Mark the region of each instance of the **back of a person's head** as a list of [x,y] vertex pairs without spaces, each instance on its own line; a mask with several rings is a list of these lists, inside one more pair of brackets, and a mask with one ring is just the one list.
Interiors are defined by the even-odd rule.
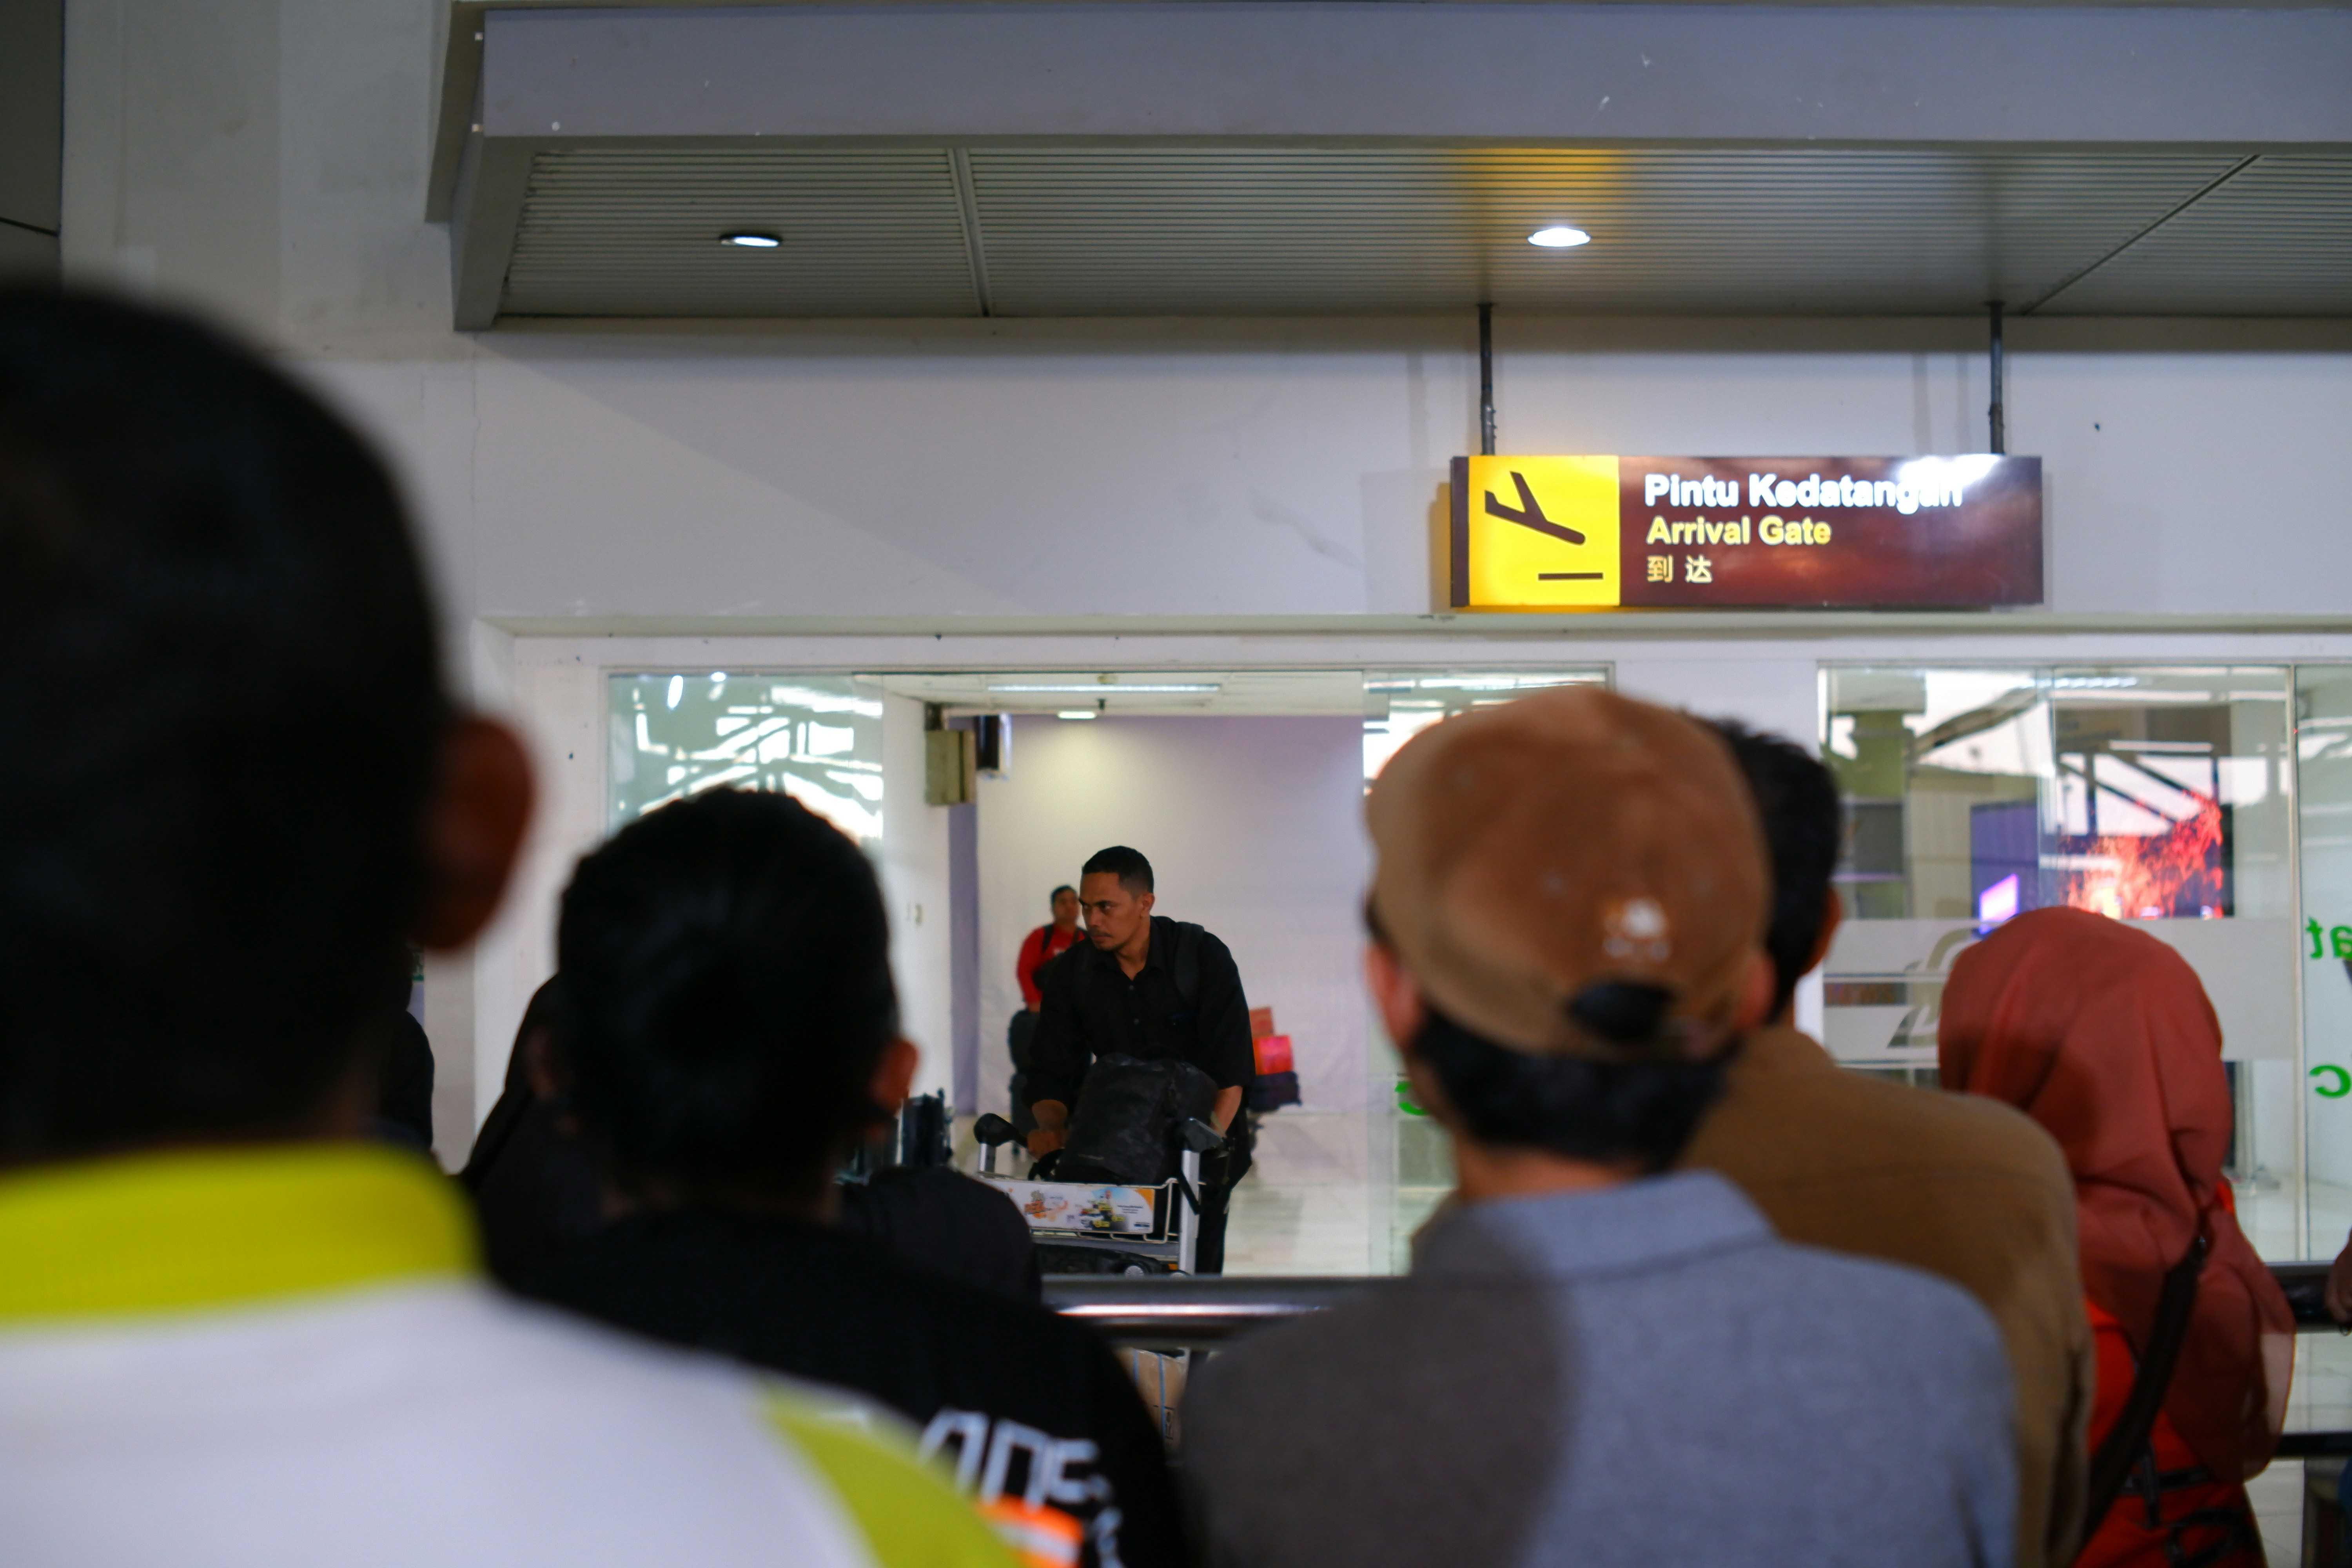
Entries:
[[1759,940],[1769,898],[1767,858],[1750,795],[1723,740],[1687,717],[1599,689],[1551,691],[1475,711],[1423,731],[1393,757],[1366,800],[1377,862],[1368,911],[1376,944],[1413,984],[1421,1022],[1405,1049],[1409,1066],[1433,1078],[1442,1120],[1471,1141],[1642,1171],[1669,1164],[1721,1086],[1722,1065],[1761,1000]]
[[582,863],[562,900],[558,957],[565,983],[557,1047],[573,1110],[611,1178],[625,1190],[713,1199],[801,1195],[817,1189],[844,1145],[877,1119],[871,1081],[898,1026],[884,907],[873,870],[856,844],[789,796],[719,789],[666,806],[631,824]]
[[1732,719],[1709,721],[1729,746],[1759,806],[1772,875],[1771,912],[1764,944],[1775,971],[1774,1016],[1785,1011],[1811,960],[1829,911],[1833,876],[1843,839],[1843,812],[1835,779],[1817,758],[1784,736],[1754,731]]
[[350,1071],[358,1027],[399,962],[424,881],[420,826],[445,711],[427,600],[399,501],[384,468],[341,422],[283,375],[204,328],[145,310],[73,294],[0,291],[0,666],[9,672],[7,763],[0,769],[0,1152],[22,1159],[268,1131],[300,1122]]

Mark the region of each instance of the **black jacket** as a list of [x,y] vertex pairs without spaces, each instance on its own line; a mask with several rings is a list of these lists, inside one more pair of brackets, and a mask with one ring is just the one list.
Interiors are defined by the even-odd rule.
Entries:
[[838,1229],[875,1243],[903,1267],[949,1277],[992,1294],[1031,1303],[1042,1301],[1040,1262],[1033,1235],[1016,1206],[989,1186],[950,1168],[895,1166],[877,1171],[865,1182],[842,1184]]
[[534,1095],[524,1074],[519,1049],[505,1089],[477,1138],[472,1154],[458,1178],[476,1205],[488,1270],[503,1284],[513,1286],[547,1269],[570,1248],[594,1232],[602,1222],[599,1182],[592,1155],[577,1139],[563,1131],[556,1107]]
[[1025,1087],[1032,1103],[1053,1099],[1072,1107],[1094,1058],[1118,1053],[1149,1061],[1171,1058],[1190,1062],[1206,1072],[1220,1090],[1249,1084],[1255,1073],[1246,1001],[1236,965],[1225,943],[1198,926],[1154,915],[1145,965],[1130,981],[1115,957],[1082,942],[1038,973],[1043,997]]
[[758,1365],[861,1392],[901,1412],[923,1430],[923,1447],[952,1465],[964,1489],[1024,1500],[1033,1494],[1086,1523],[1090,1563],[1171,1568],[1187,1561],[1177,1502],[1155,1424],[1116,1361],[1092,1332],[1049,1311],[900,1267],[866,1239],[788,1219],[710,1211],[639,1215],[605,1227],[530,1287],[527,1293],[593,1318],[673,1343],[720,1352]]

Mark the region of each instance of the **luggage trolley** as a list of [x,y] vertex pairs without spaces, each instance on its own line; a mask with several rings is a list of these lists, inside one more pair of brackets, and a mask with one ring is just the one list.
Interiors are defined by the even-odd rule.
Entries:
[[980,1177],[1003,1189],[1022,1212],[1041,1248],[1064,1250],[1065,1258],[1092,1267],[1045,1269],[1046,1273],[1095,1272],[1145,1275],[1165,1271],[1189,1275],[1193,1271],[1199,1219],[1201,1155],[1223,1144],[1224,1137],[1199,1118],[1189,1119],[1171,1130],[1178,1147],[1178,1173],[1157,1184],[1100,1180],[1058,1180],[1056,1153],[1036,1161],[1027,1180],[996,1171],[998,1149],[1023,1137],[1005,1118],[991,1114],[978,1118],[973,1133],[984,1151]]

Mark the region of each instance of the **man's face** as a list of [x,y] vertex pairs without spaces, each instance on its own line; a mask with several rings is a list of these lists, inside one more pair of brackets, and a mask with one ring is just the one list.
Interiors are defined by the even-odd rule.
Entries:
[[1115,874],[1099,872],[1084,876],[1080,887],[1080,896],[1085,909],[1088,939],[1099,949],[1113,952],[1124,946],[1148,920],[1154,900],[1152,894],[1136,894],[1126,889]]
[[1052,921],[1057,926],[1066,928],[1076,924],[1080,912],[1079,898],[1076,892],[1065,889],[1054,895],[1051,903]]

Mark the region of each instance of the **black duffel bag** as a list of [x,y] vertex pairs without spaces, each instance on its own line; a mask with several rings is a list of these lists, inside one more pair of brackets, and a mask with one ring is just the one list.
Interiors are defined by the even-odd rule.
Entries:
[[1173,1132],[1187,1118],[1212,1119],[1217,1093],[1213,1080],[1198,1067],[1178,1060],[1145,1061],[1120,1054],[1098,1058],[1086,1075],[1071,1120],[1068,1136],[1056,1165],[1055,1179],[1065,1181],[1102,1181],[1150,1186],[1171,1179],[1178,1172],[1178,1146]]

